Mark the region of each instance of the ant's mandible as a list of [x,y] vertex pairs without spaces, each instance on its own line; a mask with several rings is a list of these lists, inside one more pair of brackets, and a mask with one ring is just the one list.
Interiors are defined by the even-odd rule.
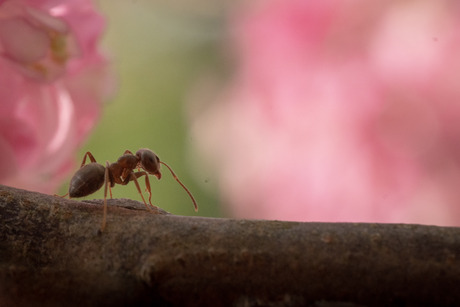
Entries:
[[[161,180],[160,164],[165,165],[169,170],[174,178],[184,189],[188,194],[192,200],[196,211],[198,211],[197,204],[192,194],[178,178],[169,165],[161,161],[155,153],[148,149],[143,148],[137,151],[135,155],[127,149],[124,153],[115,163],[106,162],[106,167],[97,163],[93,155],[89,152],[85,153],[80,169],[74,175],[71,179],[69,187],[69,192],[61,197],[77,198],[89,195],[97,191],[105,184],[104,193],[104,203],[103,220],[101,230],[102,232],[106,226],[107,203],[107,190],[110,189],[110,196],[112,197],[111,189],[116,184],[126,185],[133,180],[141,197],[148,210],[152,210],[147,204],[142,193],[137,179],[142,176],[145,176],[146,189],[149,194],[149,204],[153,206],[151,202],[151,189],[148,175],[153,175]],[[90,159],[91,163],[86,164],[86,158]]]

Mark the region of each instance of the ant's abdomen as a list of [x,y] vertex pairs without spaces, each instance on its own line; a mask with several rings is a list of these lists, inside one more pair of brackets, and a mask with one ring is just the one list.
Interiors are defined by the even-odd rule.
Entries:
[[85,165],[76,172],[72,178],[70,182],[69,191],[69,196],[72,198],[76,198],[86,196],[91,194],[95,192],[101,188],[105,181],[105,167],[97,163],[92,163]]

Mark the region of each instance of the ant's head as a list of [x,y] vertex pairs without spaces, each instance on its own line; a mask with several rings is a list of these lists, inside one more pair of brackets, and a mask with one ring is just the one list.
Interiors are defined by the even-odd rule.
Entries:
[[149,149],[144,148],[140,149],[136,153],[137,158],[139,161],[139,166],[150,174],[157,176],[158,179],[161,179],[161,174],[159,170],[161,164],[168,168],[174,178],[182,187],[187,193],[191,199],[195,208],[195,211],[198,211],[198,207],[196,201],[193,196],[183,183],[179,179],[169,165],[164,162],[161,162],[157,155]]
[[160,161],[157,155],[150,150],[145,148],[143,149],[139,149],[136,153],[136,155],[139,160],[140,166],[146,171],[150,174],[154,175],[159,179],[161,179],[160,166]]

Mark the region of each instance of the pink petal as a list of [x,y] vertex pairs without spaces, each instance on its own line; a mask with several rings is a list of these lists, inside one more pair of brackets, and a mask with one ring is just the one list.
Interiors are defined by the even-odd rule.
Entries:
[[37,61],[46,56],[50,42],[49,38],[45,32],[33,26],[23,18],[16,18],[12,19],[0,20],[0,42],[3,55],[11,59],[22,63],[26,65]]

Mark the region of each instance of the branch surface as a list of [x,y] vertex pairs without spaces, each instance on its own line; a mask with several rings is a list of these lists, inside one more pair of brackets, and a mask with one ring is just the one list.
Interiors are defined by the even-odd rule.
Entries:
[[176,216],[159,209],[153,212],[147,211],[142,203],[125,199],[109,199],[107,226],[103,234],[99,231],[102,219],[102,201],[76,201],[12,188],[0,185],[0,306],[92,306],[96,305],[115,306],[131,305],[192,306],[325,306],[401,305],[411,306],[428,305],[460,305],[460,228],[397,224],[310,223],[225,219]]

